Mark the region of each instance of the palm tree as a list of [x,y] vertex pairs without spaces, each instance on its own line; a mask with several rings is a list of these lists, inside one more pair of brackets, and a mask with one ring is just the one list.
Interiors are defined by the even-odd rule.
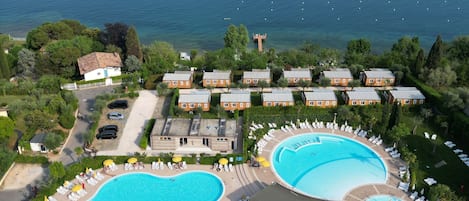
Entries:
[[83,155],[84,151],[82,147],[75,147],[74,152],[75,150],[75,153],[78,157],[79,162],[82,155]]

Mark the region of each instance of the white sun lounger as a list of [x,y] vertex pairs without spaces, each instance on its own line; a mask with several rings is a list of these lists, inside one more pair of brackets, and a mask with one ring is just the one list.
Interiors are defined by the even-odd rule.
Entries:
[[402,155],[399,153],[391,155],[392,158],[398,158]]
[[424,135],[426,139],[430,139],[430,134],[428,132],[424,132]]
[[456,149],[452,151],[457,154],[458,154],[463,152],[464,151],[460,149]]
[[50,201],[57,201],[57,199],[53,198],[55,197],[49,196],[48,199]]
[[396,148],[392,147],[388,147],[384,149],[386,152],[391,152]]
[[234,168],[232,164],[231,163],[227,166],[229,167],[229,171],[232,172],[234,171]]
[[437,136],[438,135],[434,134],[431,136],[431,140],[436,140]]
[[167,162],[167,165],[170,170],[174,169],[173,168],[173,166],[171,162]]
[[71,195],[73,194],[70,194],[67,196],[69,200],[74,201],[78,201],[76,200],[80,199],[73,196]]
[[407,192],[410,184],[409,183],[399,182],[399,184],[398,188],[404,191],[405,192]]
[[413,200],[414,200],[418,197],[418,193],[419,192],[415,191],[413,193],[409,195],[409,198]]
[[458,157],[461,158],[465,158],[469,156],[466,154],[459,154]]

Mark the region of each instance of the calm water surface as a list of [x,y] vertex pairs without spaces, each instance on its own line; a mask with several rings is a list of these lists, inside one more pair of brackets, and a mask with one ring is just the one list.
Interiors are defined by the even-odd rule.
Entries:
[[469,34],[469,1],[465,0],[279,0],[178,0],[171,1],[163,0],[109,0],[0,0],[0,32],[10,34],[16,37],[24,37],[29,30],[45,22],[66,19],[76,19],[89,26],[102,28],[105,22],[122,22],[136,26],[143,43],[148,43],[155,40],[163,40],[173,43],[177,49],[186,50],[194,48],[207,49],[215,49],[223,47],[223,36],[228,24],[245,24],[251,33],[269,33],[266,46],[282,49],[300,46],[305,41],[314,41],[326,47],[345,48],[347,41],[362,37],[368,38],[372,41],[374,50],[379,51],[390,48],[397,39],[404,35],[419,36],[424,47],[430,47],[438,33],[446,40],[452,40],[455,36]]

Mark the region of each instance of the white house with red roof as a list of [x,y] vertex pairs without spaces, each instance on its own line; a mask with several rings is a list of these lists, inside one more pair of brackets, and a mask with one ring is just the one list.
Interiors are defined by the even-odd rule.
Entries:
[[118,53],[94,52],[78,58],[78,64],[80,75],[84,76],[85,81],[88,81],[113,77],[121,75],[121,68],[123,65],[120,57]]

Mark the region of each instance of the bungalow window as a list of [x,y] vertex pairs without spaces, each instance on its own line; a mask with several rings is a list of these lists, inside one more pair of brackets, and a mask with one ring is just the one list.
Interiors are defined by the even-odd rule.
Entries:
[[325,104],[326,106],[329,105],[329,101],[325,101]]
[[241,103],[239,104],[241,108],[242,107],[244,106],[244,103]]
[[377,81],[377,83],[381,83],[381,79],[377,79],[376,83]]
[[251,80],[250,79],[246,79],[246,83],[249,83],[247,84],[251,83]]
[[273,103],[269,102],[268,101],[267,106],[271,106],[272,104]]
[[206,80],[206,82],[207,84],[211,84],[211,80]]
[[314,105],[314,101],[309,101],[309,105]]
[[339,83],[339,79],[334,79],[334,83]]
[[352,105],[357,105],[357,102],[356,101],[352,101]]
[[410,100],[406,99],[405,102],[405,104],[409,104],[410,102]]
[[173,81],[173,85],[177,85],[177,81]]
[[332,101],[332,105],[335,106],[336,104],[336,102],[334,101]]
[[365,101],[362,100],[361,103],[361,105],[365,105]]
[[417,104],[417,100],[413,100],[413,104]]
[[217,84],[217,80],[213,80],[212,82],[213,84]]
[[183,85],[184,85],[184,81],[180,81],[180,84]]
[[190,108],[194,108],[195,106],[194,102],[193,104],[192,102],[190,105]]
[[232,105],[231,103],[232,107],[236,107],[236,103],[232,103]]
[[321,103],[323,102],[319,101],[317,102],[318,106],[321,106],[323,104]]
[[294,78],[293,80],[295,83],[299,81],[299,79],[298,78]]
[[226,108],[230,105],[228,103],[224,103],[224,107]]
[[279,103],[277,102],[275,102],[275,106],[279,106]]
[[199,103],[198,104],[197,106],[200,107],[203,105]]
[[287,102],[286,104],[284,101],[283,106],[287,106]]
[[369,79],[369,83],[374,83],[374,79]]
[[250,103],[246,103],[246,107],[250,107]]
[[254,82],[253,83],[257,84],[258,82],[258,80],[256,79],[252,81]]
[[182,104],[182,107],[185,108],[188,106],[186,104]]

